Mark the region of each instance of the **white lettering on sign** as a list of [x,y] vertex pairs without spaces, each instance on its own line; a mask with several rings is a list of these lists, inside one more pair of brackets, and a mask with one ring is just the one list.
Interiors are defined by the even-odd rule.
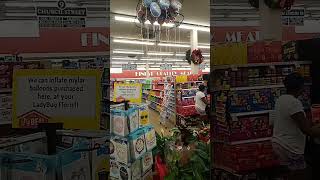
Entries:
[[246,34],[243,32],[227,32],[225,38],[225,42],[254,42],[258,40],[260,40],[260,32],[256,31],[257,32],[250,32]]
[[99,46],[102,44],[109,45],[110,43],[110,37],[108,36],[104,36],[103,34],[99,33],[82,33],[81,36],[81,43],[83,47],[85,47],[90,46],[90,45],[94,47]]

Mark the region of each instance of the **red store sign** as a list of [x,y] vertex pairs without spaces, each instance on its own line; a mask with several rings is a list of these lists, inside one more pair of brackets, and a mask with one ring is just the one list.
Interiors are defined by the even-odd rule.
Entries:
[[[190,75],[192,71],[188,70],[150,70],[149,73],[149,77],[162,77],[171,76],[186,75]],[[126,70],[128,71],[124,71],[121,73],[113,73],[111,74],[111,78],[115,79],[124,78],[147,78],[147,72],[143,70],[136,70],[130,71],[132,70]],[[203,73],[201,72],[200,72],[201,74]]]
[[[260,31],[259,27],[215,27],[211,29],[211,42],[254,42],[258,40],[261,40]],[[283,41],[299,40],[312,38],[320,35],[320,31],[319,33],[296,33],[294,27],[283,27]]]
[[78,52],[98,52],[109,51],[110,44],[110,35],[109,28],[103,27],[99,28],[93,27],[87,28],[41,28],[39,33],[40,35],[39,37],[13,38],[0,38],[0,54],[10,54],[33,53],[55,53]]

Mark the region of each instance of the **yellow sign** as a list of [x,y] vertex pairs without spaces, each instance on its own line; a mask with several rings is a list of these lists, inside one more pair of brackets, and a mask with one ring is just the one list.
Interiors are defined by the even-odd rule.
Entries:
[[14,71],[13,80],[13,128],[37,128],[38,123],[55,123],[59,122],[63,123],[65,129],[100,129],[101,89],[101,78],[102,72],[98,70],[43,70],[38,69],[34,70],[20,70]]
[[118,102],[124,100],[128,100],[132,103],[135,103],[140,104],[142,101],[142,84],[137,83],[135,84],[131,84],[127,83],[123,84],[119,83],[115,83],[114,86],[114,95],[113,100],[114,102]]

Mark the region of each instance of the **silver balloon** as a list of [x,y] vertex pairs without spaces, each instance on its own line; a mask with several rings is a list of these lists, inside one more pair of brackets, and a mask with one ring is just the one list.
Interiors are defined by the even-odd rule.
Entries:
[[149,7],[153,1],[154,0],[143,0],[143,3],[145,7]]
[[182,7],[182,3],[178,0],[171,0],[171,7],[172,7],[177,10],[180,10]]
[[159,5],[157,4],[159,3],[153,2],[150,4],[150,11],[153,17],[159,17],[161,14],[161,9]]
[[165,10],[169,8],[170,6],[170,0],[158,0],[159,5],[162,10]]

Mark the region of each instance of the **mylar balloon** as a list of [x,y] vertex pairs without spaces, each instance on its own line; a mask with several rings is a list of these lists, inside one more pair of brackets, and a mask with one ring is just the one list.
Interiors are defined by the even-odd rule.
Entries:
[[169,8],[170,6],[170,0],[158,0],[159,5],[162,10],[165,10]]
[[152,16],[157,17],[159,17],[161,14],[161,9],[159,5],[157,4],[159,3],[153,2],[150,4],[150,11],[152,15]]
[[146,16],[146,8],[143,8],[139,10],[137,14],[138,14],[138,19],[140,23],[145,23],[146,19],[147,19]]
[[171,7],[172,7],[177,10],[180,10],[182,7],[182,5],[180,1],[178,0],[171,0]]
[[163,10],[160,17],[158,19],[158,23],[161,25],[164,23],[167,17],[166,13],[167,15],[166,11]]
[[147,14],[147,18],[150,22],[152,25],[156,20],[156,18],[154,17],[149,13]]
[[149,7],[153,1],[154,0],[143,0],[143,4],[145,7]]

